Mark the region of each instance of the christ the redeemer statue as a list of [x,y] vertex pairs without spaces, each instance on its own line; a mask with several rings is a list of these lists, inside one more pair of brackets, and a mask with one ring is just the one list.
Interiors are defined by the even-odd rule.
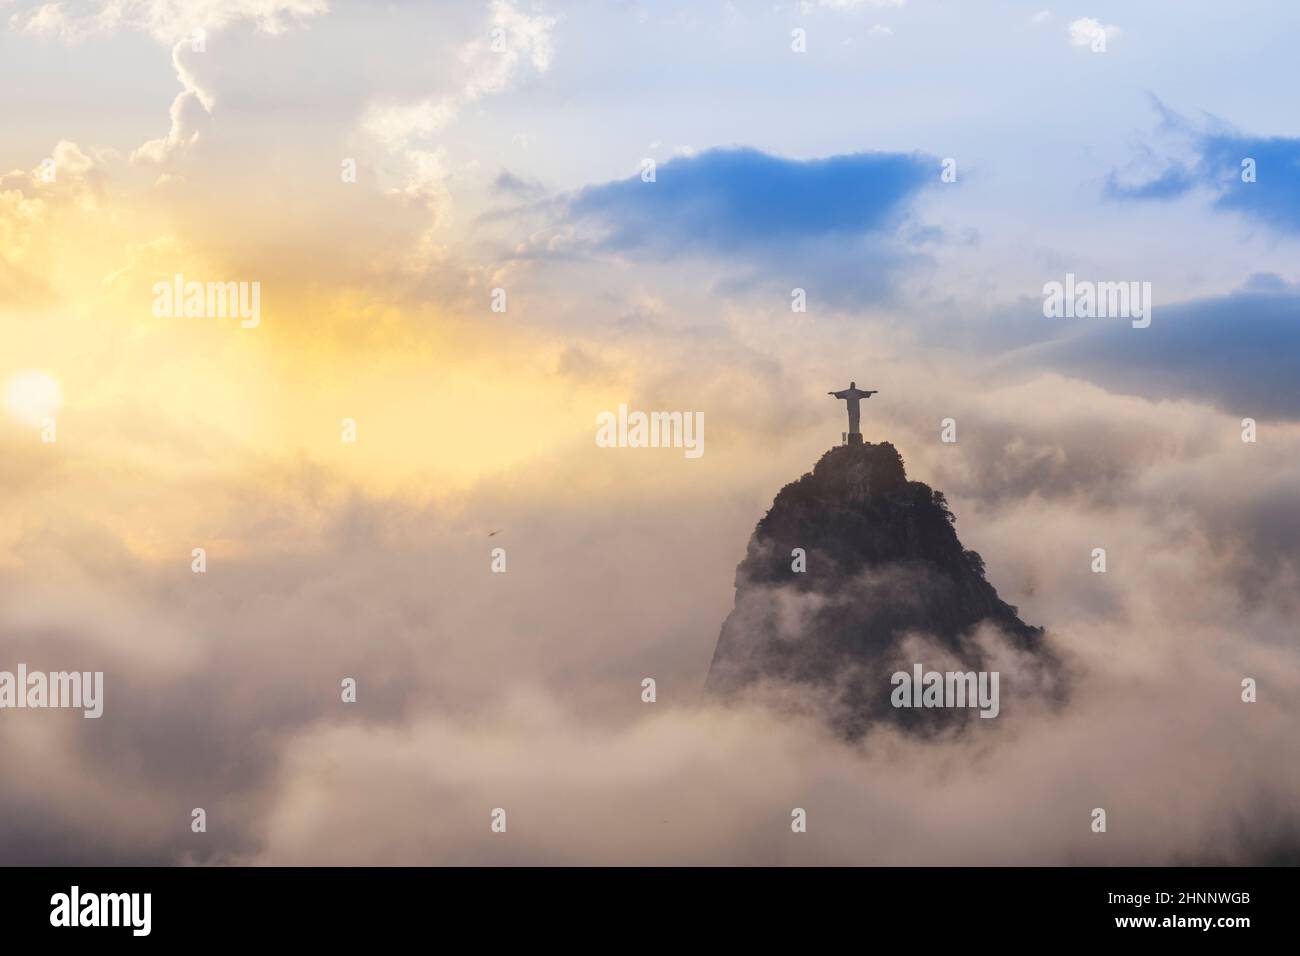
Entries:
[[849,427],[848,440],[849,444],[862,444],[862,438],[860,430],[860,400],[876,394],[879,390],[858,390],[855,382],[851,381],[849,388],[845,390],[828,392],[828,394],[846,401],[849,420]]

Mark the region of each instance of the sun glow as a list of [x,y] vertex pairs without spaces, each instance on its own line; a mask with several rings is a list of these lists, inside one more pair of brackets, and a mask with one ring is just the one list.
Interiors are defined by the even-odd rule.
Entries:
[[48,418],[53,416],[62,405],[62,394],[58,381],[41,371],[24,371],[13,376],[6,385],[4,396],[5,408],[14,420],[26,426],[39,427]]

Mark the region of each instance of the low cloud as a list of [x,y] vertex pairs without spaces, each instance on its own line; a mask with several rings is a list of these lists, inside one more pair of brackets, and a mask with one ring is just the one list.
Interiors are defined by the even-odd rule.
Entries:
[[[106,712],[99,722],[32,710],[0,724],[3,745],[24,767],[3,791],[0,837],[14,862],[512,863],[1243,863],[1293,860],[1296,850],[1294,731],[1300,720],[1300,668],[1291,639],[1299,592],[1282,516],[1300,513],[1295,483],[1276,471],[1300,446],[1300,435],[1282,429],[1257,448],[1196,440],[1212,411],[1118,396],[1057,376],[969,393],[968,369],[929,369],[936,406],[958,410],[960,444],[941,447],[922,418],[889,422],[890,406],[874,409],[867,428],[898,440],[912,475],[948,492],[964,543],[985,555],[991,580],[1028,620],[1046,625],[1075,676],[1065,706],[1015,699],[960,738],[920,742],[884,729],[848,746],[815,720],[705,704],[700,690],[748,534],[781,483],[795,478],[827,443],[817,422],[785,422],[786,440],[741,466],[734,423],[773,383],[736,372],[725,381],[726,407],[712,479],[674,478],[684,463],[563,447],[440,503],[362,493],[329,472],[302,464],[146,483],[159,514],[171,499],[203,500],[204,528],[161,528],[163,554],[141,554],[106,526],[93,503],[105,500],[92,456],[41,476],[48,500],[25,495],[25,523],[0,554],[0,657],[49,669],[90,668],[106,671]],[[209,538],[209,573],[191,574],[188,547]],[[34,458],[18,434],[5,438],[6,461]],[[1110,572],[1090,573],[1089,550],[1108,547]],[[1107,835],[1089,831],[1090,811],[1101,805],[1110,815]],[[922,368],[900,357],[889,374],[917,382]],[[509,572],[490,573],[489,547],[507,548]],[[191,808],[208,810],[209,833],[189,832]],[[789,832],[793,807],[809,811],[808,834]],[[358,703],[339,701],[342,677],[358,679]],[[1240,702],[1242,678],[1259,681],[1259,703]],[[508,833],[490,833],[490,811],[507,810]],[[657,679],[658,703],[641,702],[640,681]],[[140,440],[171,442],[163,428]],[[808,455],[788,444],[798,431]]]
[[1111,321],[1040,348],[1034,354],[1045,363],[1119,391],[1153,397],[1166,396],[1208,401],[1226,412],[1259,419],[1300,419],[1300,391],[1295,386],[1300,368],[1300,289],[1276,276],[1259,274],[1232,293],[1160,307],[1150,327],[1139,331]]

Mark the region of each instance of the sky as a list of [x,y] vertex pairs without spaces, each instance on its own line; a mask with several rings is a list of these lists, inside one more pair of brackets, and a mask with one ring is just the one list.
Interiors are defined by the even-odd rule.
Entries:
[[[1249,863],[1300,859],[1296,613],[1300,516],[1300,118],[1294,109],[1296,5],[1284,2],[1025,3],[934,1],[378,3],[310,0],[0,2],[0,667],[105,672],[106,714],[0,710],[0,861],[28,863]],[[825,395],[851,381],[880,392],[863,405],[866,440],[894,442],[913,477],[943,491],[995,588],[1070,661],[1076,687],[1064,709],[1018,709],[981,736],[921,744],[883,732],[850,746],[813,724],[708,702],[701,688],[750,532],[777,492],[841,440],[843,408]],[[596,446],[596,416],[619,407],[703,413],[705,453]],[[1079,280],[1150,283],[1150,321],[1044,315],[1044,285]],[[175,278],[258,288],[258,314],[188,315],[158,299]],[[794,806],[809,809],[808,833],[789,832]],[[1110,809],[1109,833],[1087,827],[1096,806]],[[1107,574],[1089,570],[1094,547],[1108,549]],[[494,807],[509,812],[506,834],[488,829]],[[1240,701],[1244,677],[1258,680],[1258,702]]]

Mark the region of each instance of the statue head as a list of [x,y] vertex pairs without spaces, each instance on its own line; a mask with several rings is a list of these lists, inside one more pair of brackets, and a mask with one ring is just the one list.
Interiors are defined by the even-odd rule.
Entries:
[[850,388],[856,388],[856,383],[855,381],[851,381],[850,386]]

